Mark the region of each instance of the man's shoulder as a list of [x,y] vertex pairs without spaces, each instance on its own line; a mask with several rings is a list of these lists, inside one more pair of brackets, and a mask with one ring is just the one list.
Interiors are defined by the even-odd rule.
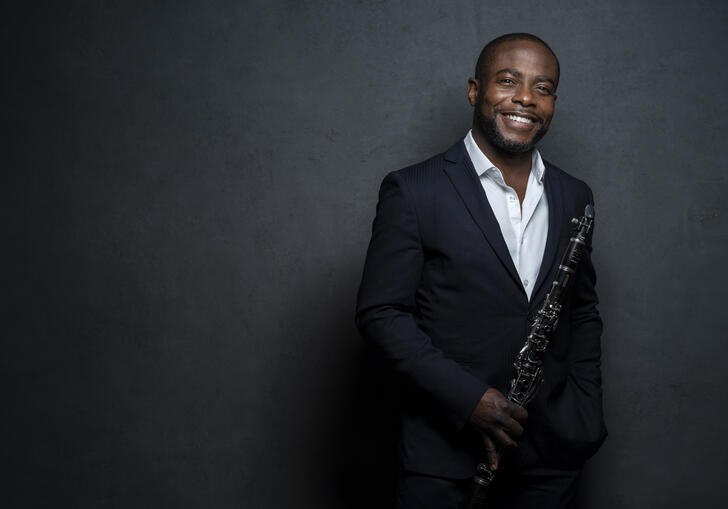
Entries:
[[580,195],[582,194],[586,195],[591,202],[592,193],[591,189],[587,183],[562,169],[549,161],[545,159],[543,161],[546,168],[546,172],[557,178],[562,184],[566,192],[570,194],[575,193]]
[[412,184],[419,182],[431,180],[435,177],[440,175],[445,165],[445,151],[424,160],[397,170],[393,171],[388,174],[396,178]]
[[440,183],[441,179],[446,177],[443,171],[448,164],[457,163],[460,159],[464,150],[463,140],[459,140],[447,150],[432,156],[419,162],[391,172],[385,176],[385,180],[391,178],[410,187],[427,187]]

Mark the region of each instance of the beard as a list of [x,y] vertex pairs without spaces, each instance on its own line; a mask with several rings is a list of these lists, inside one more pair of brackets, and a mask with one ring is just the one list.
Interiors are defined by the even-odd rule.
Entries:
[[545,135],[547,130],[541,125],[530,141],[526,142],[517,142],[506,138],[499,129],[495,120],[495,113],[491,119],[483,115],[481,106],[482,100],[479,94],[475,106],[475,112],[477,124],[487,141],[492,145],[510,154],[522,154],[531,151],[538,141]]

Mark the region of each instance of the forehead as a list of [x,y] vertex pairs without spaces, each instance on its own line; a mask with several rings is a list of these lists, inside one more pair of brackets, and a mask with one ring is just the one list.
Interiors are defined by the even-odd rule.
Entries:
[[549,50],[537,42],[526,40],[505,41],[494,49],[488,67],[488,74],[492,75],[502,69],[513,69],[525,74],[548,76],[557,81],[558,71],[556,60]]

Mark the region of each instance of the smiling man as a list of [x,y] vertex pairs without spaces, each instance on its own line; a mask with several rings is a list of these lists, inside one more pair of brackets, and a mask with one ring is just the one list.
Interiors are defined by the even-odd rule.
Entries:
[[[545,42],[530,34],[504,34],[486,45],[478,58],[474,77],[468,80],[468,98],[474,109],[472,128],[465,137],[445,152],[419,164],[388,174],[382,184],[357,304],[356,322],[364,338],[374,344],[391,362],[403,384],[402,425],[399,452],[401,470],[397,491],[397,508],[460,508],[476,464],[484,458],[498,472],[491,488],[489,508],[573,508],[581,467],[607,437],[602,415],[600,344],[602,324],[597,308],[594,270],[588,245],[549,347],[544,364],[545,376],[535,400],[525,409],[508,401],[504,395],[513,374],[513,362],[525,339],[530,325],[555,276],[560,257],[570,239],[570,218],[580,216],[593,198],[589,186],[542,159],[535,145],[547,132],[554,112],[560,67],[557,57]],[[507,451],[500,460],[496,450]]]

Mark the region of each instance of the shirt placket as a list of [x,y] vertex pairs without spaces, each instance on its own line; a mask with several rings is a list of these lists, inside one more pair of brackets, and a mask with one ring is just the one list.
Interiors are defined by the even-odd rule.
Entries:
[[522,236],[522,231],[521,227],[522,221],[521,207],[516,192],[511,187],[505,186],[507,197],[507,205],[509,213],[510,222],[516,238],[516,266],[520,268],[520,260]]

